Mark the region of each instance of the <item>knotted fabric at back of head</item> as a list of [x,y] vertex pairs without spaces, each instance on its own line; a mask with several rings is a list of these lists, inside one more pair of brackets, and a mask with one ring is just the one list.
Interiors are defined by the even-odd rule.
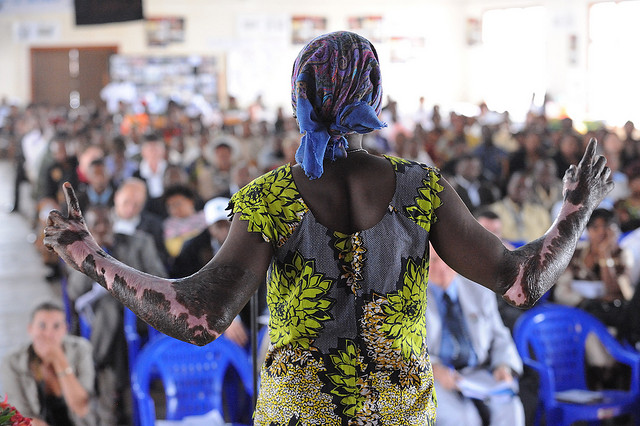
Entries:
[[382,94],[380,71],[377,54],[372,44],[364,38],[354,33],[341,31],[320,36],[310,42],[299,54],[294,64],[292,79],[292,104],[302,135],[301,143],[295,157],[309,178],[314,179],[322,176],[324,159],[333,160],[347,155],[348,143],[344,135],[351,133],[367,133],[386,126],[378,117],[381,108]]

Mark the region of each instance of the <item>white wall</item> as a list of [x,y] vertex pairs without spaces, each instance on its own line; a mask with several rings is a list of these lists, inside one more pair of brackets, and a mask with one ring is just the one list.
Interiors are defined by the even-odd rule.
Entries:
[[[547,64],[546,77],[548,93],[552,95],[556,102],[564,107],[569,114],[584,117],[586,109],[586,92],[588,33],[588,14],[589,6],[596,2],[588,0],[539,0],[535,2],[524,0],[470,0],[465,8],[467,16],[481,17],[486,10],[513,7],[544,6],[547,12],[549,21],[546,29],[547,33]],[[464,68],[466,73],[464,79],[473,80],[474,69],[480,61],[472,47],[467,53],[468,66]],[[466,95],[468,100],[479,100],[481,87],[470,87]],[[577,46],[573,61],[569,60],[570,51],[569,46],[571,36],[576,36]]]
[[[461,50],[463,21],[459,3],[444,0],[428,2],[407,0],[392,3],[382,0],[326,0],[322,2],[283,0],[278,2],[255,0],[190,0],[183,2],[172,0],[146,0],[144,6],[145,16],[184,16],[186,20],[185,43],[172,45],[165,48],[147,48],[143,22],[134,22],[75,27],[71,4],[58,13],[47,9],[45,14],[33,9],[22,13],[0,12],[0,63],[5,64],[0,70],[0,96],[5,95],[25,102],[29,100],[30,92],[29,47],[63,46],[117,45],[122,54],[222,54],[235,72],[228,78],[230,94],[237,96],[242,103],[251,101],[260,89],[267,104],[288,106],[291,65],[301,46],[291,44],[289,27],[274,32],[270,36],[257,39],[239,32],[253,19],[260,23],[271,22],[289,24],[291,15],[317,15],[327,17],[328,31],[347,29],[347,16],[381,15],[385,17],[384,33],[389,36],[408,36],[425,38],[425,46],[420,57],[404,64],[390,63],[390,50],[386,43],[377,44],[382,64],[386,93],[397,99],[417,103],[418,96],[425,94],[434,99],[458,98],[464,96],[464,86],[458,83],[463,76],[461,69]],[[52,37],[25,43],[17,41],[12,29],[17,23],[50,24],[56,28]],[[446,57],[447,67],[436,66],[436,57]],[[282,31],[287,37],[278,36]]]
[[[588,6],[592,0],[540,0],[536,2],[515,0],[405,0],[392,2],[387,0],[326,0],[319,2],[300,0],[267,1],[263,0],[144,0],[145,16],[183,16],[186,21],[185,42],[162,48],[147,48],[143,21],[75,27],[71,0],[39,0],[68,4],[53,10],[31,10],[20,13],[0,10],[0,90],[0,96],[10,96],[24,102],[29,100],[30,90],[29,48],[52,46],[117,45],[122,54],[216,54],[225,57],[231,74],[227,76],[228,91],[246,105],[260,92],[268,105],[288,107],[291,64],[301,46],[290,44],[288,24],[291,15],[317,15],[327,17],[328,31],[347,29],[347,16],[384,15],[383,35],[424,38],[424,48],[416,50],[417,57],[403,63],[391,62],[391,44],[384,41],[375,45],[380,53],[385,93],[398,100],[402,109],[414,110],[420,96],[425,96],[428,103],[479,102],[481,91],[472,77],[478,62],[477,47],[467,46],[465,36],[467,18],[481,18],[483,11],[492,8],[542,5],[548,9],[551,22],[548,43],[548,64],[549,87],[554,96],[576,108],[584,108]],[[18,22],[51,24],[55,29],[51,37],[26,43],[17,41],[13,29]],[[578,56],[574,65],[566,61],[569,34],[576,34],[578,42]],[[274,27],[252,31],[252,24]]]

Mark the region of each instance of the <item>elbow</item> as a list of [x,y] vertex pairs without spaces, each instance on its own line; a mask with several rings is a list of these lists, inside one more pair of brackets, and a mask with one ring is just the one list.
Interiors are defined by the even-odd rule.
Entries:
[[524,288],[521,283],[516,283],[509,288],[503,293],[502,297],[507,303],[515,307],[522,309],[528,309],[534,306],[539,299],[542,295]]
[[193,344],[200,347],[204,346],[212,342],[216,339],[215,337],[211,338],[204,338],[199,336],[190,340],[189,343]]
[[201,347],[211,343],[219,337],[223,333],[213,332],[206,332],[206,331],[192,336],[187,342]]
[[532,298],[529,292],[525,291],[521,283],[515,283],[510,287],[503,293],[502,298],[508,303],[513,306],[521,308],[526,308],[532,306],[536,302]]

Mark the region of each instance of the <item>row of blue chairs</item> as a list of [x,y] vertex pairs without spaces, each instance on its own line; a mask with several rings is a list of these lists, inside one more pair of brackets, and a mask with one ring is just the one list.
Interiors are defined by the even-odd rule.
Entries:
[[[203,415],[215,410],[235,424],[241,424],[252,417],[253,369],[249,348],[243,348],[223,336],[202,348],[164,335],[151,326],[140,327],[141,322],[131,310],[125,307],[123,311],[124,332],[128,351],[128,360],[132,390],[132,415],[135,426],[154,426],[157,412],[163,412],[165,420],[180,420],[186,416]],[[76,317],[79,334],[89,340],[91,334],[91,326],[83,316],[75,316],[67,292],[65,278],[61,282],[63,301],[69,328]],[[164,396],[160,398],[151,390],[155,380],[161,381]],[[164,401],[164,407],[156,407],[156,400]],[[266,326],[260,334],[263,338]]]
[[[187,416],[204,415],[215,410],[225,419],[239,425],[250,420],[253,410],[253,369],[249,350],[222,336],[210,344],[200,347],[176,339],[163,334],[150,326],[146,326],[146,336],[139,334],[139,321],[133,311],[124,307],[124,327],[128,350],[133,402],[133,414],[136,426],[154,426],[157,412],[162,410],[165,420],[180,420]],[[164,407],[158,411],[151,386],[155,379],[161,382],[164,395]]]
[[[133,394],[140,426],[154,426],[156,418],[156,406],[151,390],[152,380],[159,379],[162,383],[165,399],[164,416],[165,420],[180,420],[187,416],[204,415],[214,410],[232,421],[237,422],[251,418],[252,408],[247,409],[247,404],[253,396],[252,369],[247,353],[240,346],[222,336],[210,344],[200,347],[163,335],[154,338],[144,346],[136,360],[131,377]],[[241,390],[226,380],[231,367],[237,373]]]
[[[549,303],[544,303],[522,314],[516,323],[514,329],[514,340],[524,363],[536,371],[539,376],[539,403],[536,419],[538,425],[544,417],[547,425],[569,425],[578,421],[601,424],[602,420],[631,414],[635,425],[640,425],[640,353],[615,339],[609,332],[605,325],[596,318],[581,309]],[[628,390],[604,390],[595,392],[588,389],[585,374],[585,345],[587,336],[592,333],[599,339],[614,359],[630,368],[630,386]]]
[[[628,414],[633,416],[636,424],[640,424],[640,353],[624,345],[615,339],[598,319],[580,309],[548,303],[544,303],[524,313],[514,327],[514,340],[524,363],[534,369],[540,377],[539,394],[538,425],[543,417],[548,425],[570,425],[577,421],[600,422],[605,419]],[[132,377],[133,393],[138,407],[141,426],[154,425],[155,408],[149,392],[150,381],[157,376],[163,381],[166,397],[166,419],[178,420],[188,415],[204,414],[212,410],[223,412],[224,384],[225,373],[232,366],[238,373],[248,396],[253,395],[251,365],[246,352],[222,336],[205,347],[197,347],[160,334],[145,345],[136,361]],[[594,393],[588,390],[585,375],[585,345],[587,336],[592,333],[603,343],[614,359],[629,366],[631,373],[630,388],[626,390],[604,390]],[[566,400],[567,391],[575,396],[598,396],[590,401]]]

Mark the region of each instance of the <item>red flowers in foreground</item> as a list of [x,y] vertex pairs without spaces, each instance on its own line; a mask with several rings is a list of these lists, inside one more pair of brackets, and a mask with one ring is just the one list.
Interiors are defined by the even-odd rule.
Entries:
[[0,402],[0,426],[28,426],[32,424],[31,419],[23,417],[18,411],[15,407],[11,406],[8,402],[8,396],[5,395],[4,401]]

